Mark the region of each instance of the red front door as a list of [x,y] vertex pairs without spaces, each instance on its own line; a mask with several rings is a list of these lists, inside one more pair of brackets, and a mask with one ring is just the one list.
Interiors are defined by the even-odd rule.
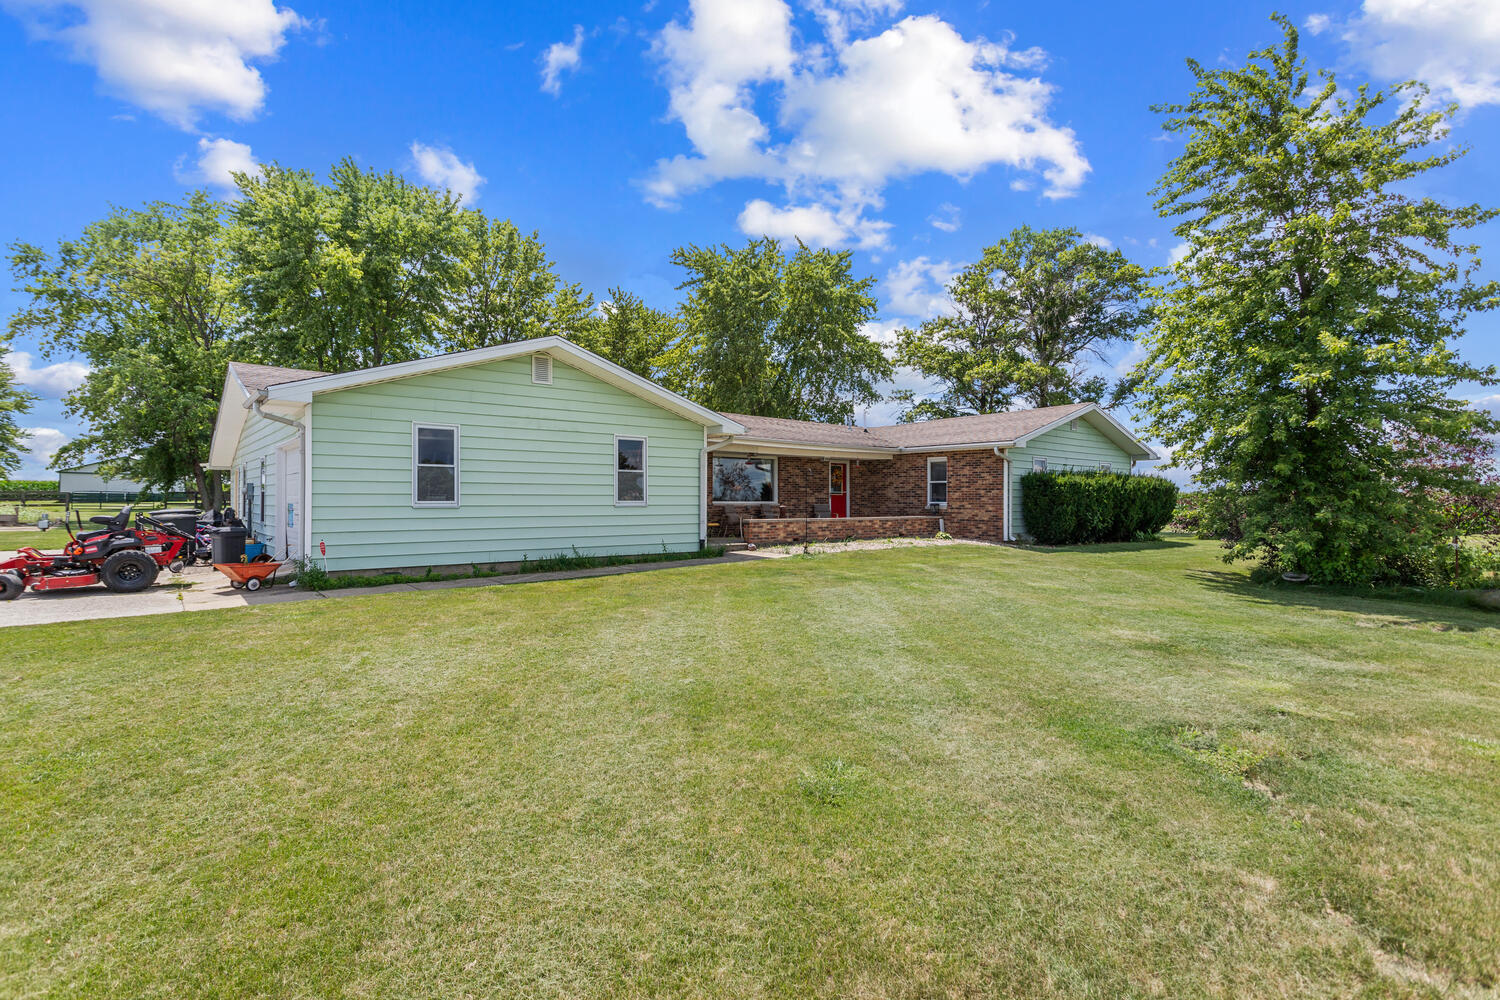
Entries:
[[844,518],[849,516],[848,507],[848,463],[830,463],[829,473],[830,515],[835,518]]

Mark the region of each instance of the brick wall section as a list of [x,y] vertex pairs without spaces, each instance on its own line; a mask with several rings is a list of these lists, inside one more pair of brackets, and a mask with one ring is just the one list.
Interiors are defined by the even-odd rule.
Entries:
[[[946,510],[931,513],[926,506],[927,484],[927,459],[937,453],[895,455],[891,460],[850,461],[850,508],[854,517],[903,518],[933,514],[943,517],[945,530],[956,538],[998,542],[1003,541],[1003,505],[1004,483],[1002,459],[988,449],[942,453],[949,461],[949,501]],[[828,463],[815,459],[786,457],[778,460],[779,497],[788,518],[811,517],[814,504],[828,504]],[[733,505],[748,513],[757,505]],[[711,505],[711,521],[721,505]],[[885,534],[865,537],[889,537]]]
[[867,517],[806,519],[798,518],[747,520],[744,525],[746,541],[758,545],[792,544],[807,541],[840,541],[850,539],[873,539],[897,537],[933,537],[938,531],[939,517]]
[[947,532],[957,538],[996,542],[1003,541],[1003,461],[991,450],[971,450],[946,453],[898,454],[890,462],[866,462],[851,477],[853,508],[856,514],[880,516],[904,515],[926,512],[927,459],[939,454],[949,460],[948,507],[942,512]]

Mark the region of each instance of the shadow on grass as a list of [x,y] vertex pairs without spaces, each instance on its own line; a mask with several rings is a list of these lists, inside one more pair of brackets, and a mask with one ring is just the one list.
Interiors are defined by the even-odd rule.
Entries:
[[1016,545],[1021,549],[1042,554],[1099,554],[1176,549],[1190,547],[1190,543],[1166,538],[1159,538],[1149,541],[1087,544],[1062,546],[1047,546],[1033,543]]
[[1396,590],[1360,591],[1312,585],[1280,585],[1254,583],[1243,574],[1230,571],[1193,570],[1188,572],[1188,578],[1210,589],[1262,604],[1375,614],[1401,619],[1404,625],[1440,627],[1467,632],[1500,627],[1500,615],[1471,606],[1461,593],[1412,589],[1411,594]]

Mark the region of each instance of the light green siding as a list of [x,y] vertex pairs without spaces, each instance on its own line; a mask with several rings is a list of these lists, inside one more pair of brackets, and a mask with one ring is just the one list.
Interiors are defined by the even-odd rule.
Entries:
[[[373,569],[506,562],[560,553],[606,554],[693,550],[699,544],[703,427],[555,360],[552,385],[533,385],[529,356],[317,395],[311,405],[312,551],[324,540],[329,570]],[[412,426],[414,422],[459,425],[460,507],[412,508]],[[614,443],[616,434],[648,438],[648,505],[615,506]]]
[[[240,514],[256,539],[266,542],[270,551],[279,556],[285,550],[277,534],[276,504],[280,493],[276,480],[278,448],[296,436],[296,429],[251,412],[248,416],[239,440],[232,465],[234,490],[229,502]],[[241,511],[243,492],[241,485],[246,474],[258,487],[253,511]],[[263,501],[261,495],[261,462],[265,469]]]
[[1017,538],[1025,534],[1021,497],[1021,477],[1032,470],[1034,458],[1046,458],[1050,471],[1083,470],[1097,470],[1101,463],[1110,463],[1112,470],[1118,472],[1130,472],[1131,460],[1128,454],[1083,417],[1076,421],[1076,428],[1065,425],[1034,438],[1025,447],[1010,449],[1011,471],[1011,531]]

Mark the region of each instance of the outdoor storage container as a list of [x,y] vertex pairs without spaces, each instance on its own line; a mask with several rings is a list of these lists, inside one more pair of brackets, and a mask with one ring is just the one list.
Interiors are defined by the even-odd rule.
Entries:
[[216,564],[223,563],[239,563],[245,553],[245,540],[249,533],[245,527],[225,526],[211,529],[212,547],[212,562]]
[[151,512],[145,515],[158,522],[170,526],[190,537],[194,536],[199,516],[199,511],[188,509],[169,509]]

